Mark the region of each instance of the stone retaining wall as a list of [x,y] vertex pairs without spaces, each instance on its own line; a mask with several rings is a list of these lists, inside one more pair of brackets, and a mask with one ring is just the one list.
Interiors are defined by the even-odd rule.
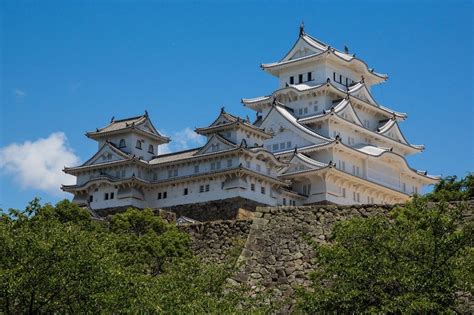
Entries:
[[263,204],[247,199],[238,197],[222,200],[218,200],[200,203],[179,205],[163,209],[175,213],[177,218],[181,216],[188,217],[201,222],[219,220],[234,220],[238,218],[239,209],[243,209],[253,211],[259,206],[264,206]]
[[191,238],[191,247],[194,253],[202,258],[206,261],[216,263],[223,263],[228,262],[232,255],[238,256],[246,241],[249,234],[252,221],[248,220],[233,220],[229,221],[220,221],[208,222],[177,226],[180,230],[189,234]]

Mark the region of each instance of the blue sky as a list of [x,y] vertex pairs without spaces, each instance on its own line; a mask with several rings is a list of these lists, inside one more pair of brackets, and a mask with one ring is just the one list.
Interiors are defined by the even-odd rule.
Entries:
[[296,41],[299,23],[304,20],[307,32],[334,47],[342,49],[346,45],[378,72],[390,74],[389,82],[373,88],[373,93],[381,104],[410,115],[401,127],[410,142],[426,144],[426,152],[408,158],[411,166],[437,174],[462,176],[474,170],[473,83],[473,5],[471,1],[418,2],[374,1],[331,2],[321,1],[265,1],[260,3],[215,1],[186,2],[132,1],[16,1],[1,1],[0,62],[0,208],[22,208],[36,195],[46,202],[54,202],[69,195],[60,193],[56,187],[63,177],[55,172],[65,164],[87,160],[97,149],[95,142],[86,138],[84,132],[106,124],[112,116],[119,118],[140,114],[147,110],[158,129],[179,140],[168,149],[173,150],[200,145],[200,138],[187,138],[195,127],[208,125],[215,118],[221,106],[238,115],[255,115],[240,104],[240,99],[269,94],[276,88],[277,80],[259,69],[260,63],[278,61]]

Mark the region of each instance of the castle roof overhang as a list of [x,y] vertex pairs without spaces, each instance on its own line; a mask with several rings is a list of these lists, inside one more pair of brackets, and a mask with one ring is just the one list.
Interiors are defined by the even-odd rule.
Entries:
[[116,185],[137,186],[149,188],[192,181],[215,176],[228,175],[235,174],[233,175],[241,176],[248,175],[253,176],[277,186],[288,186],[289,182],[260,173],[247,168],[241,165],[239,166],[216,171],[212,171],[189,175],[174,177],[173,178],[154,181],[149,181],[138,178],[134,176],[124,179],[119,179],[109,175],[104,174],[92,179],[81,185],[62,185],[61,190],[68,192],[74,192],[87,191],[91,187],[95,187],[101,183],[106,183]]
[[352,183],[368,186],[378,190],[386,191],[388,193],[402,199],[407,200],[411,197],[409,194],[402,192],[388,186],[365,179],[351,174],[341,170],[337,169],[331,161],[327,166],[322,168],[316,169],[303,170],[285,174],[278,177],[285,179],[294,179],[302,177],[305,178],[312,175],[325,176],[330,176],[330,175],[342,177],[344,180],[354,182]]
[[256,135],[261,137],[265,139],[269,139],[273,136],[264,130],[257,127],[248,122],[243,121],[239,120],[234,122],[213,126],[202,128],[195,128],[195,132],[202,135],[207,135],[221,131],[230,130],[238,128]]
[[[101,128],[97,128],[96,131],[91,131],[86,133],[87,137],[92,139],[97,140],[103,139],[108,137],[125,133],[133,132],[141,135],[146,137],[154,139],[162,143],[166,143],[170,142],[170,138],[161,135],[153,125],[151,121],[148,116],[147,112],[143,115],[142,115],[124,119],[116,120],[113,117],[111,121],[107,126]],[[141,129],[146,125],[149,131]]]
[[[308,35],[303,33],[299,37],[293,46],[283,59],[277,62],[260,65],[263,70],[273,75],[278,76],[282,70],[292,66],[321,61],[326,61],[326,60],[341,64],[345,66],[349,65],[354,67],[358,71],[364,74],[368,82],[372,84],[377,84],[386,81],[389,77],[385,74],[381,74],[376,72],[372,69],[362,60],[355,57],[355,55],[351,55],[340,51]],[[291,59],[292,55],[296,52],[301,43],[306,44],[314,49],[313,53],[297,58]]]
[[[420,180],[426,184],[433,184],[440,180],[440,176],[434,175],[430,175],[425,171],[415,169],[411,167],[405,157],[395,152],[389,148],[385,148],[368,145],[350,146],[342,142],[340,138],[338,138],[329,143],[314,145],[303,147],[296,149],[300,153],[320,152],[321,151],[335,148],[357,157],[368,158],[366,157],[381,158],[387,157],[387,158],[399,161],[405,169],[406,173],[413,178]],[[287,157],[290,158],[294,155],[294,150],[288,150],[277,153],[276,155],[283,158]]]
[[299,123],[295,117],[290,113],[286,110],[282,104],[277,102],[273,102],[271,110],[270,110],[262,121],[264,122],[272,113],[272,112],[276,112],[293,126],[294,126],[296,130],[303,133],[307,136],[309,136],[315,139],[319,142],[320,141],[328,142],[330,139],[318,134],[305,126]]
[[330,120],[350,126],[354,128],[359,132],[367,134],[373,136],[379,137],[386,142],[399,147],[404,151],[411,153],[416,153],[424,150],[424,145],[415,145],[407,143],[400,142],[387,136],[383,133],[377,132],[366,128],[360,124],[360,120],[357,122],[353,122],[341,117],[338,113],[351,103],[349,102],[351,101],[343,100],[338,104],[322,114],[314,115],[299,119],[298,118],[298,123],[303,124],[307,124]]
[[[313,85],[302,84],[290,85],[274,91],[271,95],[254,98],[241,99],[241,102],[247,107],[257,111],[262,111],[263,108],[271,106],[273,99],[277,98],[281,95],[292,92],[297,95],[301,95],[315,93],[321,91],[330,91],[342,97],[347,97],[356,103],[359,104],[367,109],[372,110],[385,116],[390,117],[394,116],[398,119],[403,120],[407,118],[407,114],[405,113],[397,112],[381,105],[377,103],[364,83],[360,82],[346,90],[341,89],[333,84],[329,78],[328,78],[327,82],[319,84]],[[355,93],[362,89],[364,89],[370,100],[367,101],[356,96]]]

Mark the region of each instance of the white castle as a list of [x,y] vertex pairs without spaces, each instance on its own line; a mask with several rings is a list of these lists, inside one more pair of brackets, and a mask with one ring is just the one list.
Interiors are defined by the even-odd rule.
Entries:
[[161,155],[159,146],[171,140],[160,134],[153,125],[146,111],[142,116],[112,121],[106,126],[85,134],[98,142],[98,152],[81,166],[65,168],[64,171],[77,177],[76,185],[61,186],[63,190],[74,194],[74,203],[94,209],[101,209],[131,206],[141,208],[163,208],[239,197],[264,205],[301,205],[319,203],[350,204],[375,203],[385,204],[402,203],[421,191],[422,186],[435,183],[439,178],[411,168],[404,157],[423,151],[423,146],[409,144],[398,124],[408,116],[378,104],[370,93],[371,86],[384,82],[389,78],[370,69],[365,62],[350,54],[347,48],[342,52],[306,34],[302,25],[297,41],[280,62],[261,65],[262,69],[279,79],[279,88],[270,95],[242,100],[243,105],[257,112],[257,118],[254,122],[231,115],[222,108],[218,117],[207,127],[195,129],[197,133],[207,137],[207,143],[200,148]]

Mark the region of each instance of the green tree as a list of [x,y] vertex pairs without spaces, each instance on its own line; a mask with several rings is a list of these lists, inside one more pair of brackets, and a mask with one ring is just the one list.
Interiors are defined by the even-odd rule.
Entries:
[[429,203],[416,197],[413,202],[394,210],[390,217],[380,215],[368,218],[356,218],[339,223],[333,228],[333,244],[316,246],[317,271],[312,275],[313,290],[300,292],[298,308],[308,313],[326,312],[351,313],[357,312],[388,313],[452,312],[456,301],[456,291],[473,291],[473,227],[472,218],[468,221],[462,216],[466,209],[465,205],[451,206],[445,203]]
[[432,201],[459,201],[463,200],[474,199],[474,173],[468,173],[464,178],[458,180],[457,176],[448,176],[441,179],[438,183],[434,185],[434,190],[430,193],[426,194],[425,199]]

